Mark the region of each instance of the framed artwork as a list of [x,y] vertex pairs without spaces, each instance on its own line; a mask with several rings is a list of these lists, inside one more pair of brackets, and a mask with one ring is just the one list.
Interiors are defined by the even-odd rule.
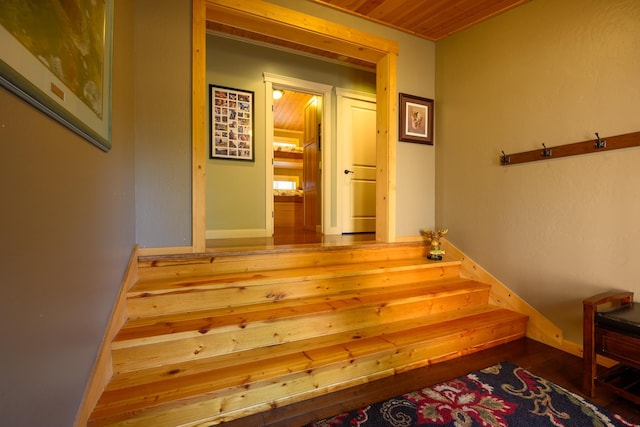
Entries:
[[111,69],[113,30],[113,0],[41,0],[36,3],[23,1],[0,1],[0,84],[16,95],[105,151],[111,149]]
[[401,93],[400,92],[399,112],[400,110],[399,131],[399,138],[401,141],[432,145],[434,144],[433,131],[433,120],[434,100]]
[[254,161],[254,141],[253,136],[254,92],[219,86],[209,85],[210,93],[210,158],[230,159],[237,160]]

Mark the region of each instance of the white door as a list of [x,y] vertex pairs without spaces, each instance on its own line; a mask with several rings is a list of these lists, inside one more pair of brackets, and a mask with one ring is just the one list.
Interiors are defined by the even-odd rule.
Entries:
[[341,135],[338,142],[342,156],[342,166],[338,173],[339,177],[338,182],[342,182],[342,233],[375,232],[376,224],[376,103],[349,97],[341,97],[340,122],[338,129]]

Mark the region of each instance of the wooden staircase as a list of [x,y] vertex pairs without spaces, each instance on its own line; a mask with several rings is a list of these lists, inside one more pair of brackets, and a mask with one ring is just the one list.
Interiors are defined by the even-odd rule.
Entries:
[[273,251],[235,252],[169,257],[140,257],[138,281],[127,294],[128,320],[112,343],[113,375],[88,421],[91,426],[123,425],[130,426],[209,426],[426,365],[437,363],[525,336],[527,316],[487,304],[491,286],[460,277],[460,261],[448,259],[438,262],[426,260],[424,244],[366,244],[350,247],[282,249]]

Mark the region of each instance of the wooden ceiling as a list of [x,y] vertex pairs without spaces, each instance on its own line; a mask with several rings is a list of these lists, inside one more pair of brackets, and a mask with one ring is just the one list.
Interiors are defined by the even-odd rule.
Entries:
[[280,129],[296,131],[303,131],[304,120],[303,113],[305,105],[309,102],[313,95],[288,90],[284,90],[282,98],[273,101],[274,105],[274,129]]
[[381,0],[310,0],[316,3],[321,4],[386,25],[405,32],[433,41],[441,40],[448,36],[489,18],[525,3],[530,0]]
[[[419,37],[434,41],[442,40],[448,36],[520,5],[531,0],[327,0],[310,0],[310,1],[376,22]],[[365,69],[375,70],[375,61],[332,53],[317,47],[294,40],[290,37],[275,37],[267,35],[257,27],[252,30],[241,30],[233,26],[219,23],[214,18],[207,20],[207,30],[216,33],[225,34],[234,38],[251,40],[257,43],[274,46],[301,53],[336,61]]]

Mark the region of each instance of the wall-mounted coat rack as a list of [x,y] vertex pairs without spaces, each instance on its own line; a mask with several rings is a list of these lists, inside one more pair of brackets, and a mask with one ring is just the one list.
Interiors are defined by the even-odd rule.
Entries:
[[640,132],[631,133],[608,137],[605,139],[600,138],[599,134],[595,133],[597,139],[569,144],[552,147],[547,147],[543,143],[541,149],[511,154],[505,154],[503,150],[500,158],[500,162],[503,166],[527,162],[591,153],[631,147],[640,146]]

